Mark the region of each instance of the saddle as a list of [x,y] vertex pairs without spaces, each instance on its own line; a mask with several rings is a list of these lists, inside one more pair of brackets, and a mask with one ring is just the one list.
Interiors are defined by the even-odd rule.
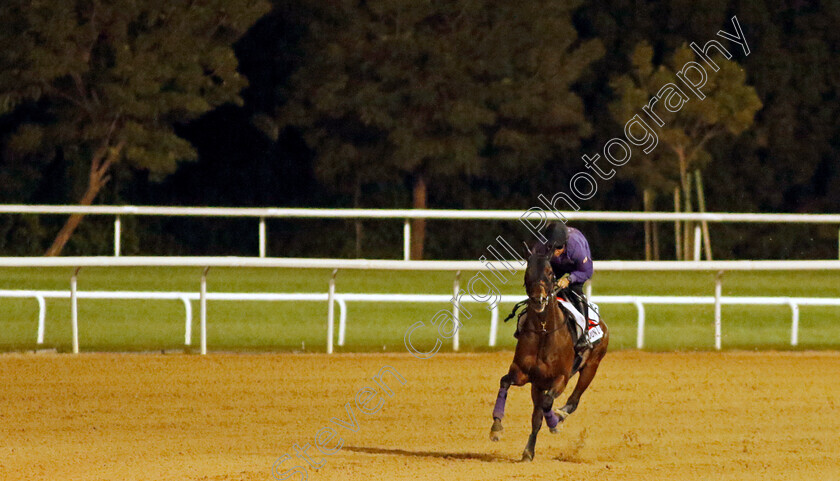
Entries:
[[[567,323],[574,340],[580,337],[580,332],[583,332],[587,321],[582,313],[577,308],[574,304],[570,302],[568,298],[562,295],[558,294],[557,299],[559,306],[566,314]],[[581,329],[576,330],[576,326]]]
[[[600,342],[604,335],[603,330],[600,325],[600,318],[598,306],[585,300],[583,301],[588,303],[589,309],[587,309],[588,316],[585,318],[572,303],[562,296],[557,296],[562,308],[567,314],[567,323],[571,332],[573,339],[579,341],[582,336],[586,335],[590,346],[594,347]],[[578,326],[580,329],[581,334],[578,334]]]

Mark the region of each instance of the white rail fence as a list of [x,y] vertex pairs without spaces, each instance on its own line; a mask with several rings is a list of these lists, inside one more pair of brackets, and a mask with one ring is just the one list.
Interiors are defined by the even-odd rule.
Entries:
[[[791,297],[745,297],[649,296],[594,296],[590,299],[597,304],[631,304],[637,308],[637,327],[636,348],[643,349],[645,344],[646,305],[772,305],[789,306],[792,314],[791,323],[790,346],[797,346],[799,331],[799,306],[829,306],[840,307],[840,299]],[[190,346],[192,342],[193,319],[191,301],[200,300],[200,293],[190,292],[123,291],[76,291],[76,299],[176,300],[182,301],[185,309],[184,346]],[[333,299],[339,307],[339,322],[337,346],[345,345],[347,320],[347,302],[441,303],[447,303],[452,299],[447,295],[423,294],[379,294],[335,293]],[[313,301],[326,302],[330,298],[328,293],[211,293],[206,293],[206,299],[216,301]],[[0,298],[35,298],[39,305],[37,345],[43,344],[45,335],[46,298],[71,298],[70,291],[20,290],[0,290]],[[488,346],[496,346],[499,320],[499,306],[495,305],[491,311]],[[720,315],[716,309],[714,344],[719,351],[722,347],[722,329]],[[523,300],[523,296],[506,295],[501,297],[501,303],[513,303]],[[333,353],[333,330],[328,326],[327,353]],[[73,347],[75,353],[79,352],[78,330],[74,330]],[[453,351],[459,351],[459,338],[457,330],[453,338]],[[206,330],[202,338],[202,354],[206,354]]]
[[[547,218],[548,214],[540,208],[533,208],[526,211],[516,210],[457,210],[435,209],[330,209],[308,208],[242,208],[196,207],[31,205],[0,205],[0,214],[31,214],[64,215],[74,214],[114,216],[114,256],[121,256],[121,217],[126,216],[219,217],[259,219],[257,233],[260,258],[267,257],[267,235],[266,219],[403,219],[403,260],[410,260],[411,227],[410,219],[460,220],[506,220],[517,221],[524,217],[531,218],[537,217]],[[832,224],[838,226],[838,257],[840,257],[840,214],[772,214],[750,213],[683,213],[649,212],[564,211],[563,216],[572,221],[645,222],[704,221],[714,223],[779,223]],[[695,227],[695,260],[700,260],[700,225]]]
[[[449,303],[454,299],[448,295],[424,294],[380,294],[336,293],[335,278],[338,269],[428,270],[457,271],[453,287],[455,302],[476,302],[466,297],[458,299],[461,271],[480,271],[487,267],[484,263],[468,261],[396,261],[374,260],[187,257],[76,257],[34,258],[0,258],[0,267],[76,267],[70,281],[70,290],[0,290],[0,297],[25,297],[37,299],[39,306],[37,343],[43,343],[45,326],[46,298],[70,298],[73,353],[79,353],[78,316],[78,299],[142,299],[181,300],[185,308],[185,345],[191,345],[192,319],[192,301],[198,300],[200,304],[200,353],[207,354],[207,301],[327,301],[327,353],[333,353],[334,331],[334,303],[339,305],[338,346],[344,345],[348,302]],[[668,261],[656,262],[632,261],[600,261],[598,271],[715,271],[715,296],[591,296],[593,302],[604,304],[631,304],[637,307],[637,348],[644,348],[645,304],[715,305],[715,348],[722,349],[721,305],[785,305],[791,308],[791,345],[798,345],[799,306],[840,306],[840,299],[795,297],[722,297],[721,278],[724,271],[813,270],[840,270],[840,261],[715,261],[693,262]],[[327,293],[207,293],[206,280],[209,267],[334,268]],[[200,280],[200,292],[118,291],[77,291],[77,277],[82,267],[117,267],[121,266],[170,267],[204,267]],[[498,305],[492,309],[488,344],[495,347],[498,328]],[[506,295],[501,297],[501,303],[519,302],[523,296]],[[459,350],[459,337],[457,329],[453,337],[453,350]]]

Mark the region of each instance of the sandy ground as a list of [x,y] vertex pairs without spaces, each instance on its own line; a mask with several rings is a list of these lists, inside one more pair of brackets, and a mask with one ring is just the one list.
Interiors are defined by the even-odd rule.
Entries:
[[[537,456],[533,463],[519,463],[529,430],[530,397],[528,388],[513,388],[509,396],[504,437],[498,444],[487,440],[498,379],[512,358],[512,353],[444,355],[421,361],[406,355],[197,355],[112,354],[58,355],[9,354],[0,356],[0,480],[270,480],[272,463],[308,443],[311,462],[324,464],[320,470],[307,469],[310,480],[514,480],[518,479],[689,480],[840,480],[840,353],[647,353],[627,351],[609,354],[580,407],[553,436],[543,427],[537,443]],[[366,386],[378,389],[384,400],[380,411],[367,415],[354,405],[356,393]],[[387,375],[383,378],[394,394],[390,398],[370,379],[385,365],[394,367],[407,381],[403,386]],[[314,446],[316,434],[324,427],[334,427],[338,437],[322,444],[328,448],[342,442],[338,452],[324,457]],[[356,432],[331,422],[333,416],[350,422],[345,406],[349,401],[355,417]],[[307,463],[295,457],[282,463],[279,473]],[[381,399],[374,395],[365,406],[370,410]],[[286,479],[304,479],[291,473]]]

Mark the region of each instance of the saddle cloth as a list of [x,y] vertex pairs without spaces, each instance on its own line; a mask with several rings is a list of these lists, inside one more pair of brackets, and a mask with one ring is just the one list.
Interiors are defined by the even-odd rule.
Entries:
[[[561,297],[557,297],[558,302],[562,305],[564,309],[572,315],[578,330],[577,335],[580,336],[584,331],[586,321],[582,313],[580,313],[574,305],[567,300]],[[598,313],[598,307],[596,304],[589,302],[590,307],[588,310],[590,325],[595,327],[601,321]],[[596,332],[590,331],[589,339],[591,343],[597,340],[604,335],[599,327]]]

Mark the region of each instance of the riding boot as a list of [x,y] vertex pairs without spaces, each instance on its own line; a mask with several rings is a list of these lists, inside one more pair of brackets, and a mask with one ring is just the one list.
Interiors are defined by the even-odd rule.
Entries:
[[577,341],[575,345],[576,351],[582,351],[593,347],[592,343],[588,340],[588,321],[587,325],[584,329],[584,332]]
[[582,294],[581,297],[577,298],[575,306],[584,317],[588,329],[588,304],[585,298]]
[[[584,318],[584,328],[582,334],[575,344],[576,350],[584,350],[592,347],[592,345],[588,339],[589,322],[588,313],[588,304],[582,291],[582,289],[574,289],[571,297],[574,299],[574,305],[583,316]],[[579,290],[582,292],[574,292]]]

